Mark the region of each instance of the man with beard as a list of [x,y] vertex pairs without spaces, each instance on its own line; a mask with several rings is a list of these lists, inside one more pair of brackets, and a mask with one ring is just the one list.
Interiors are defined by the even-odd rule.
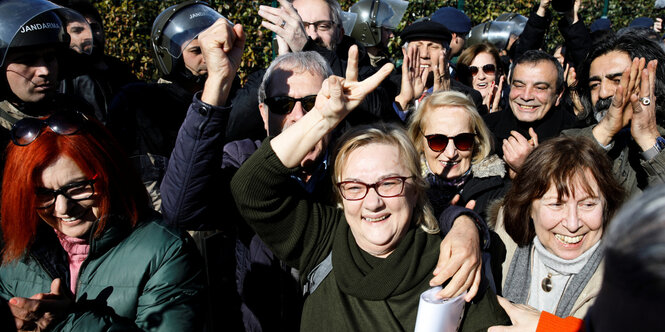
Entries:
[[83,16],[74,16],[66,24],[67,31],[71,38],[70,46],[77,54],[68,58],[72,72],[64,78],[60,85],[60,92],[81,97],[93,107],[97,118],[106,124],[108,117],[109,109],[114,96],[124,86],[138,80],[127,64],[112,56],[104,54],[105,38],[103,27],[103,21],[97,9],[89,1],[58,1],[68,8],[73,10]]
[[632,193],[640,191],[650,184],[665,181],[665,143],[663,126],[665,122],[665,53],[657,43],[641,36],[630,33],[626,33],[617,37],[611,37],[597,44],[590,52],[579,74],[578,90],[585,109],[586,122],[590,124],[587,128],[564,131],[565,135],[581,135],[593,138],[607,150],[614,163],[613,172],[627,190]]

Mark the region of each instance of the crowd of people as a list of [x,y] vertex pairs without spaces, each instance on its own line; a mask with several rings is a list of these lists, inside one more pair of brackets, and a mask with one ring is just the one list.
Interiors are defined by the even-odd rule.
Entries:
[[[167,8],[154,19],[150,41],[160,77],[157,82],[140,82],[124,63],[106,54],[103,17],[88,0],[0,0],[0,133],[2,152],[0,303],[0,326],[3,331],[414,331],[422,293],[440,285],[436,299],[464,298],[458,331],[613,331],[658,329],[665,291],[665,218],[665,185],[665,41],[660,18],[639,17],[618,30],[604,17],[587,27],[578,14],[582,0],[536,0],[528,17],[511,12],[475,26],[461,10],[446,6],[397,30],[410,3],[403,0],[360,0],[344,13],[336,0],[278,0],[278,6],[258,6],[256,14],[262,28],[274,33],[276,56],[267,68],[251,73],[243,84],[237,75],[248,41],[242,25],[233,23],[203,1],[189,0]],[[544,37],[556,16],[564,44],[547,46]],[[387,51],[390,40],[399,37],[403,57],[396,62]]]

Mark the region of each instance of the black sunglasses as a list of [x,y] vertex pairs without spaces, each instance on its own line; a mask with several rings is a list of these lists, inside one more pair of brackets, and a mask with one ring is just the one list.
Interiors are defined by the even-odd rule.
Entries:
[[[486,74],[490,75],[495,73],[496,71],[496,66],[493,64],[486,64],[481,67],[483,72]],[[480,68],[476,66],[469,66],[469,70],[472,76],[476,76],[479,72]]]
[[462,133],[452,137],[441,134],[434,134],[425,136],[429,147],[432,151],[437,152],[441,152],[445,150],[449,142],[449,140],[453,140],[454,145],[458,150],[463,151],[469,151],[473,147],[476,134],[472,133]]
[[11,139],[14,144],[20,146],[24,146],[28,145],[37,139],[45,127],[49,127],[54,132],[60,135],[72,135],[78,132],[88,118],[83,114],[79,112],[67,111],[61,111],[43,119],[33,118],[25,118],[16,122],[12,127],[11,132]]
[[303,108],[305,112],[310,111],[314,106],[317,95],[310,95],[300,98],[294,98],[287,96],[278,96],[266,98],[263,102],[269,107],[269,111],[281,115],[286,115],[291,113],[297,102],[301,102]]

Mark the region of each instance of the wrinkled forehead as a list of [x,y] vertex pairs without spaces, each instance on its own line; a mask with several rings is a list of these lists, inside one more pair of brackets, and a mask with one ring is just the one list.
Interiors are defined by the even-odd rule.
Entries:
[[333,20],[333,16],[330,9],[329,5],[325,1],[321,0],[294,0],[292,4],[297,11],[303,21],[308,22],[315,22],[325,20]]

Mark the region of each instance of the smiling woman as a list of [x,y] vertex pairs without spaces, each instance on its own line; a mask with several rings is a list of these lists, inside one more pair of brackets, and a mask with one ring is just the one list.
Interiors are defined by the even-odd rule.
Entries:
[[598,267],[603,256],[603,250],[600,243],[607,224],[623,200],[624,190],[611,173],[611,164],[605,152],[594,142],[588,139],[562,137],[549,140],[536,148],[524,162],[506,196],[495,228],[506,245],[508,255],[503,265],[505,280],[503,295],[513,302],[527,304],[538,309],[554,313],[560,317],[574,316],[582,319],[594,300],[600,285],[601,271]]
[[151,210],[145,189],[126,157],[103,126],[79,113],[61,112],[44,119],[27,118],[16,123],[11,131],[13,143],[8,145],[2,188],[1,223],[4,244],[0,269],[0,298],[8,302],[18,329],[65,331],[78,330],[97,331],[113,329],[126,330],[197,331],[201,320],[198,315],[202,291],[201,275],[197,250],[187,235],[161,225],[159,217]]

